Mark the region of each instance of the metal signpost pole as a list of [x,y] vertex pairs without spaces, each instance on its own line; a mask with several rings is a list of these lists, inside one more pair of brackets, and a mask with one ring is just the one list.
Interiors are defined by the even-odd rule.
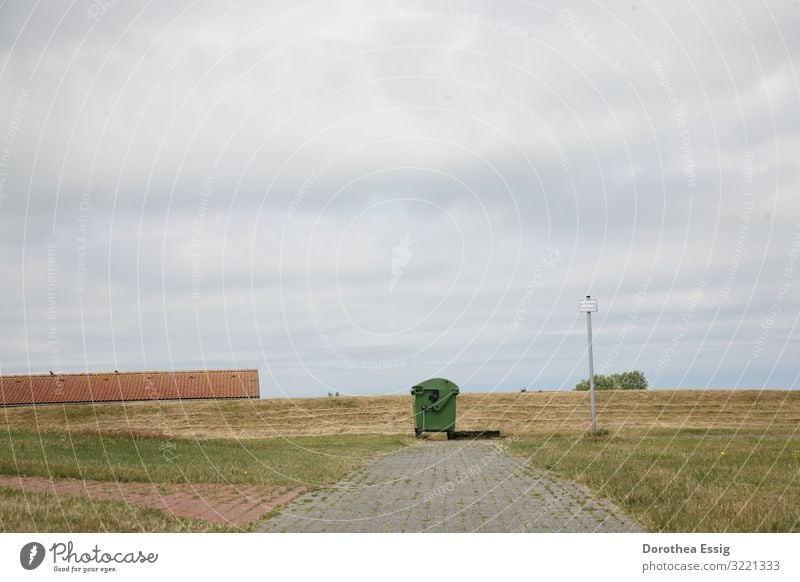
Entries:
[[595,392],[595,388],[593,368],[592,330],[591,323],[591,312],[587,311],[588,350],[589,364],[589,382],[591,406],[591,430],[592,434],[596,434],[596,413]]
[[591,323],[591,313],[597,311],[597,300],[592,298],[588,294],[585,300],[579,301],[579,312],[586,312],[587,318],[588,346],[589,364],[589,384],[591,407],[591,433],[596,435],[596,415],[595,388],[593,366],[592,332]]

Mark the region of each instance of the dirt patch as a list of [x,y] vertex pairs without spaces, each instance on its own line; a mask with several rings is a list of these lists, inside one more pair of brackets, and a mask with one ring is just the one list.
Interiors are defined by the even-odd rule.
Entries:
[[208,483],[192,484],[160,484],[113,482],[71,479],[55,480],[39,477],[22,477],[0,476],[0,486],[15,488],[28,492],[44,492],[62,496],[87,497],[91,499],[121,501],[134,505],[146,506],[168,512],[178,517],[204,520],[210,522],[243,527],[259,518],[279,505],[287,503],[305,491],[305,487],[287,491],[276,488],[248,485],[229,485]]

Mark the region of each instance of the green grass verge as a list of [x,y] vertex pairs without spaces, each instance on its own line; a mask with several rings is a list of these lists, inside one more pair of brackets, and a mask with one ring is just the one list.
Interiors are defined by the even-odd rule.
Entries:
[[238,530],[198,520],[182,519],[162,511],[115,501],[94,501],[80,497],[58,496],[48,493],[28,493],[0,486],[0,532],[222,532]]
[[593,437],[545,436],[514,439],[509,443],[509,452],[528,458],[531,466],[546,469],[562,477],[585,484],[592,491],[615,502],[651,531],[678,532],[800,532],[800,439],[793,435],[772,435],[762,432],[738,433],[726,430],[713,431],[678,431]]
[[[263,485],[283,490],[304,486],[313,487],[331,484],[362,465],[369,458],[377,454],[387,453],[412,443],[414,438],[376,435],[303,437],[290,439],[234,440],[205,440],[110,437],[56,433],[11,432],[0,435],[0,474],[55,478],[79,478],[103,481],[170,483],[225,483]],[[0,531],[86,532],[91,531],[129,532],[211,532],[240,531],[240,528],[211,524],[203,521],[178,518],[167,512],[115,501],[95,501],[87,498],[41,493],[26,493],[11,487],[0,487]]]
[[379,435],[349,435],[250,440],[203,440],[111,437],[57,433],[10,432],[0,435],[0,474],[60,478],[80,478],[107,481],[170,483],[223,483],[269,485],[291,488],[302,486],[311,487],[330,484],[359,467],[371,456],[392,451],[414,441],[408,437]]

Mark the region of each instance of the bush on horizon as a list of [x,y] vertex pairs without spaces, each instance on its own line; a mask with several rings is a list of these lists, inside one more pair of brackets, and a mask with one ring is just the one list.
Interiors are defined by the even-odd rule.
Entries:
[[[595,390],[642,390],[647,389],[648,385],[645,375],[641,371],[635,370],[623,373],[608,375],[595,374]],[[589,390],[589,383],[588,379],[584,379],[576,385],[574,390],[581,391]]]

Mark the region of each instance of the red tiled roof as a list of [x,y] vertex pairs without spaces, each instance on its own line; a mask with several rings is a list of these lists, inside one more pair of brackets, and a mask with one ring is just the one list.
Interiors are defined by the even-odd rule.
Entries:
[[213,370],[206,371],[102,373],[43,375],[14,375],[0,376],[0,405],[153,400],[215,398],[259,398],[258,370]]

